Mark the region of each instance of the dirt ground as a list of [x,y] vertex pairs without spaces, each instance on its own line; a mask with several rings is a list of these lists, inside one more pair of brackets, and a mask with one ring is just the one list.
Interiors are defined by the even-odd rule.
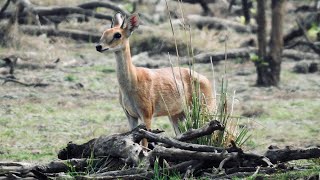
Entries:
[[[12,160],[45,161],[55,159],[58,150],[65,146],[69,141],[80,143],[102,135],[128,131],[128,124],[124,114],[118,102],[118,86],[115,71],[115,60],[113,54],[107,55],[97,53],[93,43],[77,42],[69,39],[41,36],[30,36],[19,34],[19,44],[15,47],[0,47],[0,57],[15,55],[21,57],[17,62],[27,65],[16,68],[14,75],[20,81],[28,83],[48,83],[48,87],[27,87],[10,81],[0,85],[0,160]],[[280,87],[263,88],[255,86],[256,74],[254,65],[250,60],[242,59],[218,62],[214,67],[216,89],[219,91],[222,77],[228,80],[229,103],[234,99],[234,109],[233,116],[238,117],[241,125],[248,127],[252,135],[245,145],[245,149],[257,152],[264,152],[269,145],[304,147],[320,145],[320,73],[302,74],[293,73],[293,66],[298,62],[288,59],[284,59],[282,66]],[[210,31],[212,41],[208,42],[206,32],[195,29],[193,35],[196,45],[203,43],[204,49],[212,51],[219,51],[224,49],[225,42],[221,40],[222,35],[228,32],[229,38],[227,45],[230,49],[237,47],[249,37],[256,37],[252,35],[240,35],[232,31],[224,32]],[[167,117],[161,117],[154,120],[153,127],[163,129],[169,134],[173,136],[173,131]],[[213,80],[212,75],[211,64],[195,64],[196,70]],[[168,60],[167,55],[157,54],[155,59]],[[96,32],[102,32],[103,23],[97,23]],[[51,68],[45,65],[54,63],[59,58],[55,68]],[[171,32],[168,27],[165,34],[169,36]],[[77,27],[77,23],[73,23],[72,27]],[[132,34],[137,37],[142,34]],[[134,62],[139,64],[139,58]]]

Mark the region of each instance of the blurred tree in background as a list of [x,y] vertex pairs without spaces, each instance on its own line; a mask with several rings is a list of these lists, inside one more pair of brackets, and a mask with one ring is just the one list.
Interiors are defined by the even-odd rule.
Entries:
[[257,72],[257,86],[277,86],[280,80],[281,62],[281,58],[283,46],[283,17],[285,2],[285,0],[272,0],[271,4],[272,14],[272,23],[269,46],[269,51],[267,51],[266,21],[266,16],[265,12],[266,2],[265,0],[258,0],[257,3],[257,17],[258,31],[257,35],[258,41],[258,53],[259,59],[255,61]]

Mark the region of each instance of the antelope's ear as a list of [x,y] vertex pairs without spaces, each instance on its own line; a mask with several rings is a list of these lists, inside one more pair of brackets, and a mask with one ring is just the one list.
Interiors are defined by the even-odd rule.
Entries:
[[132,14],[127,20],[126,30],[127,32],[127,36],[130,36],[133,31],[139,27],[140,21],[139,16],[136,12],[135,14]]
[[114,16],[112,20],[112,23],[111,28],[115,27],[119,27],[123,24],[124,20],[122,14],[119,12],[117,12]]

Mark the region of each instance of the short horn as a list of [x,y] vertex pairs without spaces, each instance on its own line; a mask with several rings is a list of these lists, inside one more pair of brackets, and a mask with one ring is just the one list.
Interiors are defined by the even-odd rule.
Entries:
[[121,28],[123,29],[124,28],[124,24],[126,19],[126,16],[125,16],[122,22]]
[[114,19],[112,17],[111,28],[113,28],[114,24]]

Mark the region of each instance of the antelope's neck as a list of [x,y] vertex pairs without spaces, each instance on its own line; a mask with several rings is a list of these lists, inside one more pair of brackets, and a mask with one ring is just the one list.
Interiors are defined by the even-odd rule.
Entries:
[[134,89],[137,81],[137,77],[136,68],[133,64],[132,62],[130,50],[129,40],[127,40],[125,44],[125,48],[123,50],[115,52],[116,62],[117,66],[116,68],[118,81],[120,86],[120,89],[123,91],[129,91]]

